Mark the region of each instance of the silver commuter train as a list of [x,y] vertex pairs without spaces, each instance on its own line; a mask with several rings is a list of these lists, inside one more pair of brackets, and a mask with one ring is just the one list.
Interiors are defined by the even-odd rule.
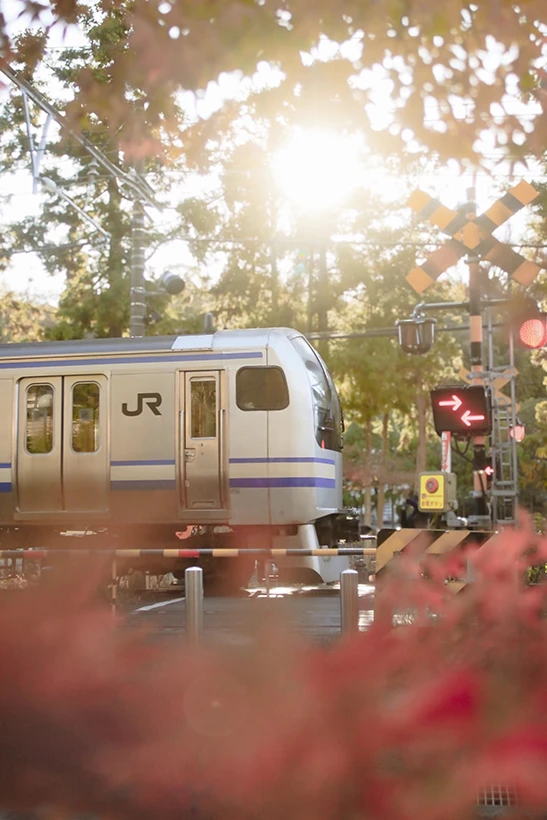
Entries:
[[[222,331],[207,335],[90,340],[0,345],[0,412],[5,422],[0,433],[0,538],[2,547],[98,546],[139,548],[234,547],[329,547],[346,534],[341,528],[349,520],[342,506],[342,417],[338,395],[325,364],[307,340],[296,330],[276,328]],[[202,563],[209,577],[229,579],[237,586],[247,581],[255,562],[239,559],[163,562],[150,558],[145,568],[181,574],[190,563]],[[280,558],[279,570],[297,580],[315,577],[329,583],[339,577],[345,558]],[[68,534],[75,531],[95,537],[76,540]]]

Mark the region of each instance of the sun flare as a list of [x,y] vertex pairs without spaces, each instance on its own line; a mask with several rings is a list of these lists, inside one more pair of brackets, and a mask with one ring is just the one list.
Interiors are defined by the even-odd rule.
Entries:
[[356,138],[343,136],[333,132],[314,130],[300,130],[274,155],[272,165],[275,178],[284,195],[298,206],[306,210],[320,210],[341,202],[349,195],[356,185],[358,177],[360,146]]

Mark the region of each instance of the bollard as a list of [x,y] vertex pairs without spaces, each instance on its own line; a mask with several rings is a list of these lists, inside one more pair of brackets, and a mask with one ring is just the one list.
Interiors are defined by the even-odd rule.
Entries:
[[112,562],[111,571],[111,615],[114,621],[116,619],[117,609],[117,590],[118,586],[117,567],[117,563],[115,557]]
[[350,634],[358,631],[359,619],[358,578],[358,571],[349,569],[341,572],[340,579],[340,596],[341,618],[341,630],[342,634]]
[[266,595],[268,599],[270,596],[270,576],[272,569],[272,565],[270,560],[266,559],[264,563],[265,573]]
[[186,617],[186,635],[188,643],[197,646],[201,643],[203,635],[203,570],[199,567],[190,567],[185,570],[185,595]]

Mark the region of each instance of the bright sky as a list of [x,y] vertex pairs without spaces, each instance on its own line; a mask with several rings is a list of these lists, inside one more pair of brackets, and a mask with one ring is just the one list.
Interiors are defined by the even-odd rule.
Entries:
[[[339,136],[327,132],[311,134],[299,132],[276,157],[274,171],[280,187],[290,201],[296,202],[299,207],[314,210],[329,202],[341,201],[354,186],[374,187],[382,192],[386,200],[400,203],[400,181],[388,175],[380,164],[373,171],[358,164],[356,157],[363,148],[356,137],[345,141],[341,151]],[[499,187],[487,174],[463,174],[455,163],[444,171],[427,173],[419,180],[419,187],[442,200],[445,205],[454,208],[467,198],[467,190],[476,180],[476,195],[479,211],[483,210],[499,195],[500,187],[508,182],[508,170],[502,166],[498,173]],[[49,301],[56,301],[64,286],[64,277],[49,277],[33,254],[19,254],[1,280],[5,287]],[[29,155],[29,170],[3,179],[0,189],[0,214],[10,218],[40,213],[43,198],[40,193],[34,194]],[[200,100],[188,93],[183,95],[185,106],[197,116],[206,116],[221,106],[224,100],[246,93],[240,79],[234,75],[222,75],[217,83],[211,83]],[[146,278],[155,278],[168,268],[182,274],[193,263],[185,242],[179,241],[162,246],[148,261]],[[389,121],[390,111],[382,106],[386,90],[381,71],[375,75],[370,71],[359,79],[365,84],[375,83],[377,107],[370,112],[378,129]],[[53,29],[50,44],[50,49],[86,44],[78,29],[71,29],[64,38],[60,29]],[[526,214],[523,212],[509,223],[503,236],[501,230],[496,236],[506,241],[520,235],[525,226]],[[351,41],[340,47],[325,40],[314,55],[325,59],[339,51],[349,52],[359,46]],[[272,82],[272,71],[264,64],[259,66],[253,81],[255,87]],[[22,24],[15,19],[14,11],[17,3],[12,0],[4,12],[8,16],[11,11],[13,30],[20,30]],[[522,177],[531,178],[521,167],[511,179],[515,184]],[[168,210],[165,217],[151,214],[154,219],[169,220]],[[51,138],[55,139],[57,129],[53,125],[50,129]],[[195,192],[191,182],[187,189],[190,195]],[[491,150],[485,141],[482,149],[487,153]],[[248,86],[251,80],[245,80],[244,85]]]

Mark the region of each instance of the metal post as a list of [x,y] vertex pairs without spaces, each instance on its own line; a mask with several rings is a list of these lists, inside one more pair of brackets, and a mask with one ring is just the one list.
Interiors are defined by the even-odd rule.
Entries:
[[[478,380],[474,383],[483,384],[483,366],[482,347],[483,339],[481,293],[481,277],[482,273],[479,261],[479,256],[471,253],[468,257],[469,277],[470,350],[471,374],[472,381]],[[473,492],[476,521],[481,526],[488,515],[488,509],[486,501],[486,484],[484,471],[486,448],[486,437],[482,436],[473,436]],[[476,215],[475,191],[474,187],[468,190],[468,201],[466,207],[466,218],[473,219]]]
[[358,571],[349,569],[341,572],[340,581],[341,633],[344,634],[351,634],[358,631],[359,619],[358,584]]
[[203,636],[203,570],[199,567],[190,567],[185,570],[185,595],[186,617],[186,636],[188,643],[197,646],[201,644]]
[[271,561],[267,558],[264,562],[265,581],[266,587],[266,594],[269,599],[270,596],[270,576],[272,569]]
[[[512,514],[513,519],[516,523],[519,506],[518,483],[519,478],[518,473],[518,456],[517,441],[514,435],[510,438],[511,446],[511,457],[513,485],[514,497],[513,495]],[[511,376],[510,383],[511,407],[511,425],[514,430],[516,424],[516,387],[515,372],[514,349],[514,338],[512,329],[509,330],[509,364]]]
[[113,619],[115,619],[117,612],[117,586],[118,586],[116,557],[112,560],[111,575],[111,614]]
[[451,447],[451,432],[443,431],[441,435],[441,445],[442,449],[441,454],[441,471],[446,472],[451,472],[451,467],[452,461],[451,454],[452,456]]

